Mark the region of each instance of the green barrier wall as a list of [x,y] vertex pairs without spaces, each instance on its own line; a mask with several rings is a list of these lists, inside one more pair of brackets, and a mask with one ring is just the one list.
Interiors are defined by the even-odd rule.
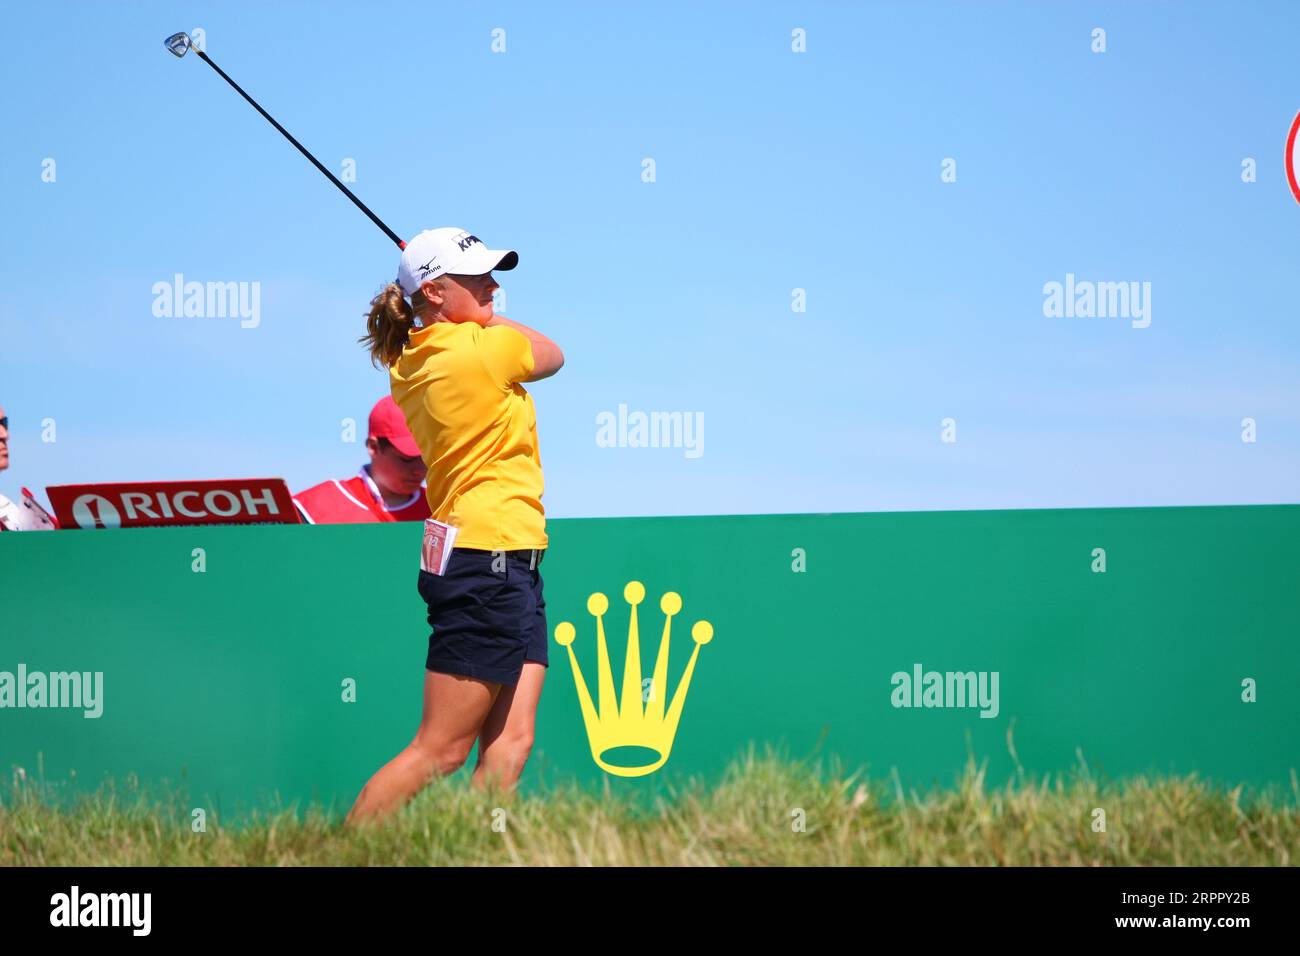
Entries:
[[[751,742],[777,744],[794,756],[816,752],[920,788],[951,784],[969,754],[987,759],[995,781],[1015,770],[1005,741],[1012,721],[1018,761],[1030,772],[1069,770],[1081,754],[1095,775],[1196,771],[1215,782],[1288,785],[1300,738],[1300,506],[1265,506],[552,520],[544,572],[552,660],[539,712],[536,747],[521,788],[568,778],[647,794],[690,773],[711,780]],[[0,709],[0,768],[35,772],[39,752],[47,779],[85,786],[134,773],[145,783],[184,780],[194,801],[232,816],[272,801],[318,801],[344,812],[370,774],[408,742],[418,722],[428,630],[416,588],[420,526],[228,527],[0,535],[0,671],[102,671],[104,708],[98,720],[67,709]],[[641,777],[612,776],[594,762],[567,650],[555,643],[556,625],[570,621],[587,688],[598,695],[595,622],[587,609],[589,594],[604,592],[614,687],[621,688],[629,615],[623,588],[633,580],[648,592],[638,609],[642,671],[651,677],[664,625],[661,595],[679,593],[664,703],[672,697],[693,649],[692,626],[707,620],[713,639],[700,647],[669,759],[661,769]],[[998,713],[988,718],[972,707],[896,707],[894,673],[927,670],[998,673]],[[356,679],[356,702],[342,700],[346,678]],[[1256,702],[1242,701],[1245,679],[1256,681]],[[205,551],[206,572],[192,571],[195,548]]]

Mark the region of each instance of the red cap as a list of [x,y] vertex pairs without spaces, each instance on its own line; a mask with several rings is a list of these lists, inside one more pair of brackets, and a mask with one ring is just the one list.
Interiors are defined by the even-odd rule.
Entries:
[[383,397],[373,408],[369,417],[369,438],[387,438],[400,455],[407,457],[421,456],[420,449],[408,427],[402,410],[391,397]]

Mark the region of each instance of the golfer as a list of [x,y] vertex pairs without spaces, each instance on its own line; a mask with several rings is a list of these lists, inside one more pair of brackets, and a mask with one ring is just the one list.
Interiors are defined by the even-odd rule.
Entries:
[[471,783],[482,788],[492,782],[513,790],[532,747],[536,712],[547,665],[547,630],[540,564],[548,542],[542,503],[543,479],[533,400],[522,384],[553,376],[564,364],[562,352],[548,337],[493,312],[494,269],[511,270],[518,264],[517,252],[493,250],[467,231],[449,226],[420,233],[402,251],[398,279],[372,299],[364,338],[374,363],[389,368],[392,396],[404,414],[427,468],[427,495],[432,517],[459,529],[448,565],[442,576],[419,570],[419,591],[426,604],[431,632],[425,666],[422,719],[412,743],[376,772],[362,790],[348,816],[349,823],[376,818],[398,808],[436,776],[453,773],[465,763],[477,739],[480,751]]

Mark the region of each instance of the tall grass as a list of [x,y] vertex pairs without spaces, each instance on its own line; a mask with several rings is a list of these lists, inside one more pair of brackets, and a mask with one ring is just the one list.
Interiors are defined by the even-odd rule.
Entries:
[[[462,774],[435,781],[403,810],[383,823],[351,830],[315,806],[263,813],[235,828],[209,816],[206,832],[192,833],[189,809],[176,799],[150,797],[137,788],[112,786],[69,800],[56,800],[38,784],[17,780],[0,798],[0,865],[565,865],[840,866],[879,865],[1291,865],[1300,860],[1300,815],[1294,774],[1290,794],[1264,793],[1243,801],[1243,788],[1223,789],[1195,778],[1131,778],[1103,785],[1084,770],[1032,779],[1021,771],[1003,787],[986,786],[984,766],[969,762],[955,788],[905,793],[896,779],[879,781],[772,754],[749,750],[710,788],[692,781],[646,807],[569,785],[526,796],[471,788]],[[1095,808],[1106,811],[1106,832],[1093,830]]]

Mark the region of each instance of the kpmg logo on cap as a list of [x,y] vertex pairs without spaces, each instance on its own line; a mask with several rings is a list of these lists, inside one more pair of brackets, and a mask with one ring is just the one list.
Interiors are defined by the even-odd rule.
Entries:
[[479,238],[473,235],[470,235],[462,239],[458,240],[459,249],[462,251],[466,250],[469,246],[475,243],[483,244]]

